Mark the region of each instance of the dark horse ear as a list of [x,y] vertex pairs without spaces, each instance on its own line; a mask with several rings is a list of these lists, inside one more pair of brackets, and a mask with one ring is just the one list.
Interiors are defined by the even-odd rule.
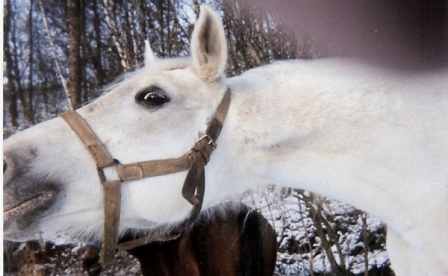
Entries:
[[227,50],[224,29],[220,18],[216,12],[206,5],[201,5],[201,9],[200,14],[193,31],[191,43],[191,53],[193,61],[193,70],[204,82],[213,82],[223,74],[225,68],[227,57]]

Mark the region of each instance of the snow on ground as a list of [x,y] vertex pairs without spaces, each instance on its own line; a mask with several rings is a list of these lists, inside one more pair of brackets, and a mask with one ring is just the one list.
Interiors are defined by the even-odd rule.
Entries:
[[[363,213],[348,205],[318,197],[305,192],[290,190],[271,189],[264,191],[245,195],[242,201],[246,204],[255,208],[264,215],[274,228],[277,234],[278,252],[275,275],[311,275],[311,271],[316,275],[325,275],[331,273],[336,265],[355,275],[363,275],[366,268],[370,271],[379,271],[384,275],[390,275],[381,272],[389,267],[389,261],[385,247],[385,225],[379,220]],[[40,271],[45,275],[85,275],[81,268],[81,261],[84,243],[74,242],[68,238],[59,236],[50,243],[40,242],[32,244],[21,244],[9,253],[8,261],[15,260],[23,265],[32,262],[30,266],[25,266],[25,271]],[[109,268],[106,275],[141,275],[138,262],[125,252],[119,252],[115,261],[115,265]],[[5,275],[13,276],[26,274],[14,272],[9,273],[5,268]],[[45,258],[38,259],[35,252],[44,252]],[[42,234],[44,240],[54,236],[50,233]],[[328,253],[332,256],[336,263],[331,263]]]
[[[279,246],[277,261],[277,275],[311,275],[311,269],[314,273],[326,274],[334,270],[325,251],[323,239],[326,239],[336,263],[340,266],[342,261],[346,270],[356,275],[363,275],[367,265],[369,271],[374,270],[381,270],[389,266],[389,261],[385,246],[385,225],[378,219],[363,213],[351,206],[337,201],[324,199],[310,194],[306,192],[275,189],[271,188],[263,192],[249,194],[243,199],[244,203],[255,208],[265,216],[274,228],[278,236],[277,239]],[[316,226],[317,221],[316,217],[326,221],[330,229],[323,222],[321,233]],[[315,214],[312,209],[320,210]]]
[[[273,189],[269,189],[261,193],[253,193],[246,195],[243,199],[244,203],[255,208],[264,215],[274,228],[278,236],[277,240],[279,247],[278,251],[275,275],[311,275],[311,271],[316,275],[327,275],[335,270],[327,254],[331,254],[338,265],[353,275],[364,275],[367,257],[370,275],[381,275],[392,275],[383,272],[389,270],[389,260],[385,248],[385,225],[376,218],[364,214],[352,207],[338,202],[316,197],[305,192]],[[41,275],[87,275],[82,271],[81,264],[84,243],[74,243],[66,237],[59,237],[51,243],[40,242],[40,245],[21,244],[10,253],[11,257],[20,263],[27,263],[26,258],[36,262],[24,269],[43,272]],[[125,252],[120,252],[117,256],[114,266],[110,267],[104,275],[141,275],[138,262]],[[46,257],[40,260],[33,255],[40,251],[45,252]],[[5,275],[13,276],[26,274],[9,271],[5,269]],[[322,220],[320,230],[316,223],[318,216]],[[320,210],[313,214],[313,209]],[[324,249],[328,246],[328,252]]]

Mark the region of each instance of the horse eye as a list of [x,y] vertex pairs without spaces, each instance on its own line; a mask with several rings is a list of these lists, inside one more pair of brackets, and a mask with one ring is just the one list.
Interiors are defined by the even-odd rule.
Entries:
[[170,101],[169,97],[164,93],[162,89],[155,87],[151,87],[151,88],[143,90],[136,95],[136,101],[141,104],[145,106],[150,108],[159,107],[166,103]]

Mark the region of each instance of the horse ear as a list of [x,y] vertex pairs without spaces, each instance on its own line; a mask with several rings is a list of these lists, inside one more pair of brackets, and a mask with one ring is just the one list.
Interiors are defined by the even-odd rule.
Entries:
[[201,9],[200,14],[193,31],[191,43],[191,53],[193,61],[193,71],[204,81],[209,82],[213,82],[223,74],[225,68],[227,57],[227,50],[223,24],[217,13],[206,5],[201,5]]
[[157,58],[152,50],[151,46],[150,45],[149,41],[145,40],[145,49],[144,60],[144,64],[145,66],[149,66],[149,65],[154,63],[158,58]]

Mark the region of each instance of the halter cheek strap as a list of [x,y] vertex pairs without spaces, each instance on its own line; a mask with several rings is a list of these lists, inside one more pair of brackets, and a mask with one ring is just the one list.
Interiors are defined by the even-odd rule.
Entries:
[[[122,164],[117,160],[113,159],[102,142],[98,138],[86,121],[75,111],[69,111],[60,115],[76,134],[85,146],[95,161],[98,174],[103,187],[104,207],[104,220],[103,243],[101,253],[101,263],[104,267],[112,261],[116,254],[121,205],[121,191],[120,186],[123,181],[136,180],[146,177],[165,175],[188,170],[182,190],[182,196],[194,206],[188,217],[175,228],[174,232],[150,239],[144,238],[118,246],[119,249],[126,250],[157,240],[166,240],[177,238],[180,232],[189,227],[195,222],[201,210],[205,188],[205,175],[204,168],[210,158],[211,153],[216,147],[216,143],[228,111],[231,99],[230,89],[227,89],[204,134],[187,153],[177,158],[164,159]],[[103,170],[111,165],[117,169],[119,180],[106,180]]]

